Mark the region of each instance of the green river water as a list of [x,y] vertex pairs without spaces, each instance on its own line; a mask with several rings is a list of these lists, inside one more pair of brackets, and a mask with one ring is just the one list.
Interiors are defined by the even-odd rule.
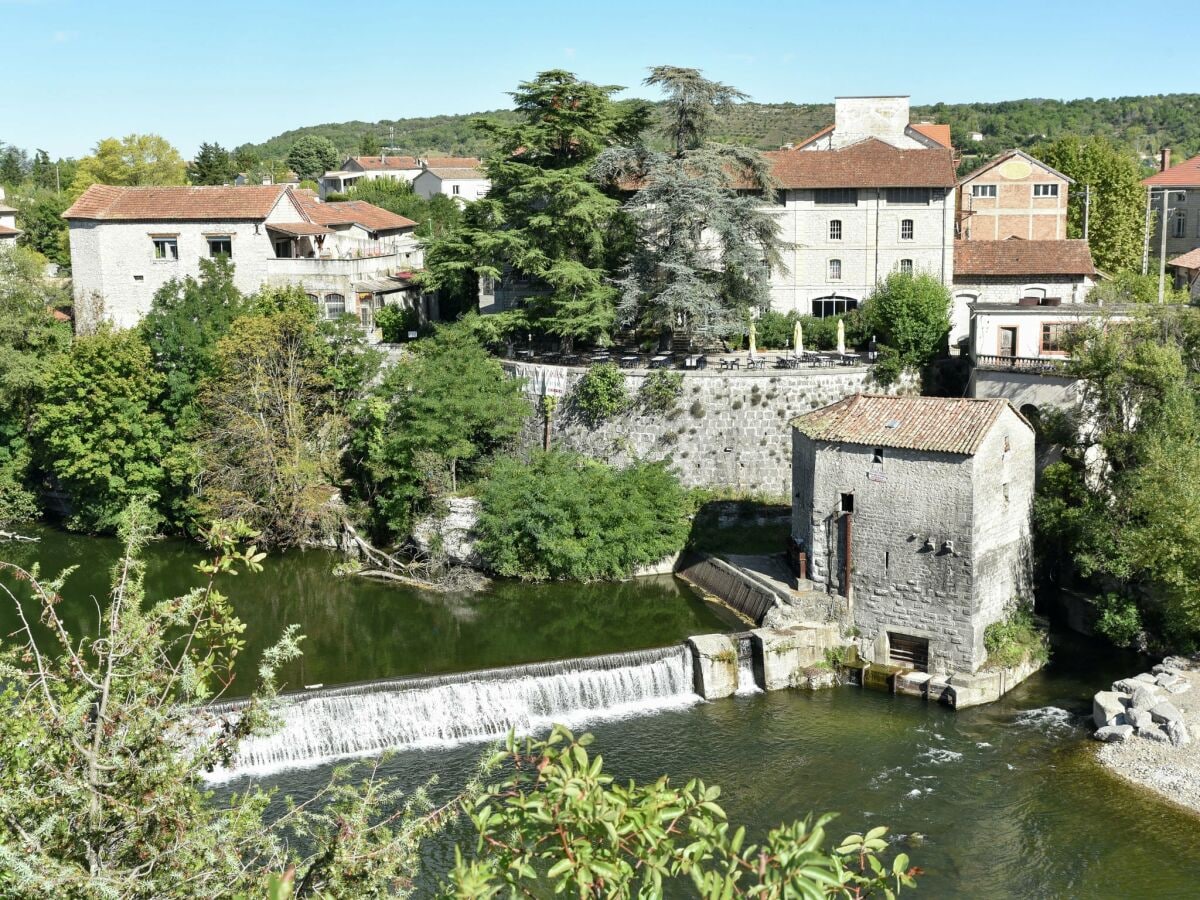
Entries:
[[[1001,897],[1174,898],[1200,895],[1200,821],[1112,777],[1096,763],[1085,723],[1092,693],[1119,677],[1139,672],[1146,661],[1064,634],[1056,637],[1053,663],[998,703],[957,713],[935,704],[847,687],[812,693],[789,691],[738,697],[591,725],[609,768],[620,777],[697,776],[721,785],[728,814],[757,832],[810,811],[838,811],[835,834],[887,823],[925,874],[914,897]],[[226,585],[248,627],[249,662],[283,625],[297,621],[308,636],[305,661],[286,674],[289,685],[341,682],[401,674],[444,672],[668,644],[690,634],[731,628],[713,608],[671,578],[602,586],[498,584],[476,596],[448,597],[330,577],[331,555],[311,552],[269,559],[265,573]],[[40,545],[0,545],[0,558],[24,562],[40,559],[45,570],[79,564],[62,613],[72,628],[95,622],[95,606],[86,594],[103,595],[116,543],[43,530]],[[438,792],[451,792],[472,769],[484,747],[461,746],[397,753],[386,767],[409,785],[439,775]],[[150,596],[194,584],[195,547],[162,541],[148,551]],[[324,780],[329,767],[282,771],[265,780],[299,798]],[[453,833],[428,845],[429,871],[443,871],[452,857]],[[12,611],[0,608],[0,630],[11,632]],[[219,786],[217,795],[246,786],[243,778]]]

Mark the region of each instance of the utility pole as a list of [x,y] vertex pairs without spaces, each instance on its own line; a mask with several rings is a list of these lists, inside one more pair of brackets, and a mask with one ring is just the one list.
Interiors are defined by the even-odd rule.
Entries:
[[1167,189],[1161,192],[1162,204],[1161,236],[1160,241],[1160,259],[1158,293],[1158,304],[1164,303],[1165,283],[1165,259],[1169,213],[1169,199],[1170,193]]
[[1089,237],[1090,211],[1090,184],[1085,186],[1085,203],[1084,216],[1083,237],[1086,242]]

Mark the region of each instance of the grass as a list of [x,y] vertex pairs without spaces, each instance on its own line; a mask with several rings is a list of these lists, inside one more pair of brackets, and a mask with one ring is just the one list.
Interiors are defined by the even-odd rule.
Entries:
[[1019,603],[1005,619],[990,625],[985,630],[984,641],[988,656],[988,666],[1005,668],[1019,665],[1031,658],[1044,663],[1050,658],[1046,631],[1039,624],[1033,613],[1032,603],[1025,601]]

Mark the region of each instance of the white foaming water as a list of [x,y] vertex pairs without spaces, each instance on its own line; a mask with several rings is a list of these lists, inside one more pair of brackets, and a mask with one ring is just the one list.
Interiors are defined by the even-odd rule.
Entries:
[[1045,733],[1070,730],[1075,728],[1075,716],[1069,711],[1055,706],[1048,706],[1023,711],[1017,714],[1014,719],[1014,724],[1034,727]]
[[[583,723],[687,706],[700,701],[693,689],[692,657],[687,647],[675,647],[426,678],[398,679],[285,696],[273,711],[283,725],[271,735],[246,739],[239,748],[234,768],[218,770],[209,777],[213,781],[263,774],[351,757],[377,754],[386,750],[434,747],[496,739],[513,730],[522,735],[547,730],[554,722],[576,727]],[[239,703],[231,703],[214,711],[236,715]]]
[[739,643],[738,658],[737,682],[736,695],[749,695],[763,692],[756,681],[753,665],[753,657],[748,639],[744,647]]

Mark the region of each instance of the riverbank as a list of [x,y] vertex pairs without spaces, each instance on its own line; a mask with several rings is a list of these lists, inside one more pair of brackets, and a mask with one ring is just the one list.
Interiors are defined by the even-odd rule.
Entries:
[[[1169,802],[1200,815],[1200,743],[1194,740],[1178,745],[1168,740],[1148,740],[1138,736],[1126,740],[1101,744],[1097,754],[1100,762],[1110,771],[1122,779],[1153,792]],[[1182,679],[1191,686],[1188,690],[1169,695],[1171,702],[1182,714],[1182,721],[1191,735],[1200,735],[1200,660],[1175,657],[1169,660]]]

